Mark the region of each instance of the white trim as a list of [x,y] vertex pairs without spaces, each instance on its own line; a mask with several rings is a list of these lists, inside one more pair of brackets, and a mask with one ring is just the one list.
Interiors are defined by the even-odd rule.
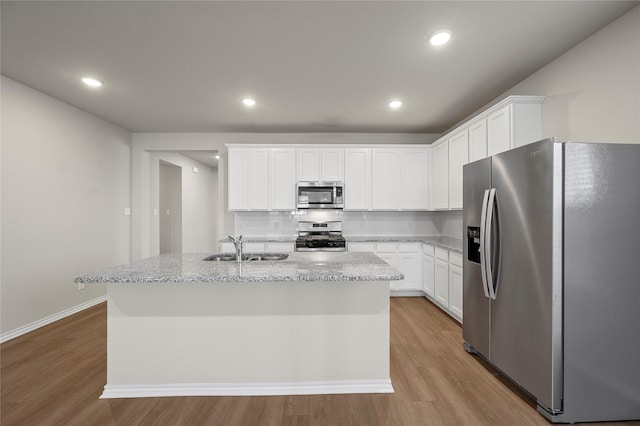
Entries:
[[316,382],[286,382],[264,383],[198,383],[174,384],[124,385],[106,385],[100,399],[122,398],[159,397],[190,396],[255,396],[278,395],[346,394],[357,393],[395,393],[390,379],[384,380],[347,380]]
[[421,297],[425,296],[425,293],[421,290],[390,290],[390,296],[393,297]]
[[42,327],[69,316],[106,301],[106,295],[104,295],[89,301],[62,311],[39,320],[26,325],[7,332],[0,335],[0,343],[3,343],[7,341]]

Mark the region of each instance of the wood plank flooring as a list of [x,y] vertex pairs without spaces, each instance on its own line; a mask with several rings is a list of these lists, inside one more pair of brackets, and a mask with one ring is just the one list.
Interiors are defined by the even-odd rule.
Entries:
[[[532,402],[476,357],[468,354],[462,348],[462,334],[460,326],[425,298],[391,298],[391,375],[395,394],[333,395],[245,397],[185,397],[99,400],[106,378],[106,304],[102,304],[2,344],[0,348],[1,364],[0,422],[2,426],[21,425],[240,425],[244,426],[261,425],[341,425],[399,425],[549,425],[536,411]],[[639,422],[625,422],[625,426]]]

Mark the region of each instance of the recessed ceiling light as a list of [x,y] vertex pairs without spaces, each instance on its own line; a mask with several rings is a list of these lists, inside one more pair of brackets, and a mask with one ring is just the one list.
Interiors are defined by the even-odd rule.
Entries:
[[394,100],[389,103],[389,107],[394,109],[398,109],[402,104],[402,102],[398,100]]
[[257,102],[253,99],[249,98],[244,98],[242,101],[245,106],[250,106],[250,107],[255,105],[256,103]]
[[83,83],[90,87],[97,88],[102,86],[103,85],[102,82],[94,78],[90,77],[82,77],[82,79]]
[[451,38],[453,34],[452,30],[446,29],[442,29],[437,31],[436,31],[429,36],[429,42],[431,45],[438,46],[446,44]]

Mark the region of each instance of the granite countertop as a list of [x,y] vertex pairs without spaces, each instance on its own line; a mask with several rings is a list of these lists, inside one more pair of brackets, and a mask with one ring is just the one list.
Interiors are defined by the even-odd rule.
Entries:
[[324,252],[306,252],[304,253],[291,253],[286,260],[274,261],[245,261],[240,264],[232,261],[202,261],[210,254],[202,253],[176,254],[166,254],[141,260],[130,264],[117,266],[98,272],[85,275],[75,279],[75,283],[176,283],[199,282],[255,282],[290,281],[382,281],[401,280],[405,276],[372,253]]
[[[259,237],[243,236],[243,242],[283,242],[292,243],[296,241],[297,235],[292,236],[269,236]],[[229,238],[225,238],[218,241],[221,243],[226,242],[230,243],[232,242]]]
[[[349,236],[345,235],[346,243],[353,242],[417,242],[426,243],[461,253],[463,252],[462,240],[448,237],[430,236]],[[268,237],[243,237],[243,242],[295,242],[296,236]],[[221,242],[232,242],[227,238],[219,241]]]
[[463,244],[462,240],[448,237],[430,236],[345,236],[347,242],[418,242],[425,243],[462,253],[463,248]]

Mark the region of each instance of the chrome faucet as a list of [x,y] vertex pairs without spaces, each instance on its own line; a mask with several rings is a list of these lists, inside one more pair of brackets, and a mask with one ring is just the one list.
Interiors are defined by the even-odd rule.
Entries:
[[243,236],[236,237],[229,235],[228,237],[230,238],[234,245],[236,253],[236,260],[237,264],[242,262],[243,252],[243,242],[242,240]]

